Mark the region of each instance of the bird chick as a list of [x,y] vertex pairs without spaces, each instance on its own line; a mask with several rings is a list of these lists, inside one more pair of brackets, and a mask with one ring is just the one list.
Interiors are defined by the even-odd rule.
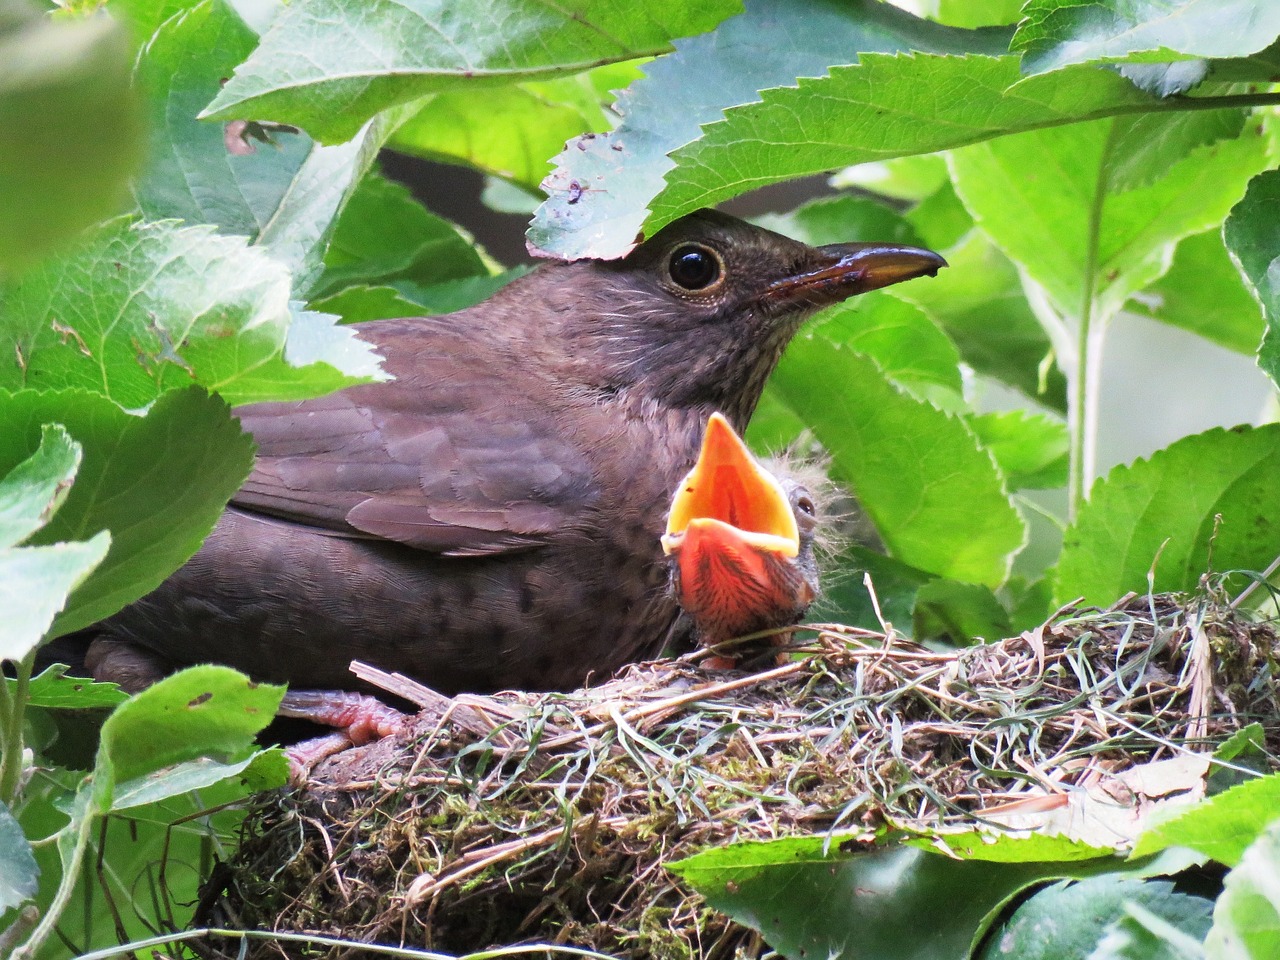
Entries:
[[[807,486],[790,476],[780,479],[758,462],[721,413],[711,414],[697,461],[675,492],[661,546],[670,559],[672,589],[681,607],[691,620],[698,642],[711,648],[737,637],[798,623],[820,591],[814,547],[818,522],[813,495]],[[721,669],[736,665],[736,657],[715,655],[706,664]],[[775,645],[783,640],[781,633],[770,639]]]

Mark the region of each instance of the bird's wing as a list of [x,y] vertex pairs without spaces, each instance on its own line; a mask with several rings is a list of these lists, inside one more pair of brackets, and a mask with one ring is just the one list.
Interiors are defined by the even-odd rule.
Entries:
[[384,539],[447,555],[483,555],[534,548],[591,504],[597,494],[591,467],[575,436],[535,393],[537,385],[460,347],[453,350],[443,333],[429,338],[435,349],[426,355],[420,341],[396,336],[404,322],[380,322],[378,339],[397,381],[354,388],[310,401],[251,405],[236,411],[259,445],[255,469],[233,501],[236,505],[336,534]]

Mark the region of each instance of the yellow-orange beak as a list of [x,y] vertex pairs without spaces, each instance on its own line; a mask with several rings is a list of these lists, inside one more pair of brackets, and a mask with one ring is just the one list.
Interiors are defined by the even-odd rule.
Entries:
[[758,463],[722,414],[714,413],[709,419],[698,460],[675,493],[669,514],[666,533],[662,538],[663,551],[669,555],[679,552],[689,534],[717,535],[789,558],[797,557],[800,543],[797,523],[786,493],[779,481]]

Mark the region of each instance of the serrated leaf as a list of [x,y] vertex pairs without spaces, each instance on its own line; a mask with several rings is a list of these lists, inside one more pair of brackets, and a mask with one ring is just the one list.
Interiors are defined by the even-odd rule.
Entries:
[[1177,240],[1219,223],[1243,191],[1249,177],[1266,163],[1264,139],[1255,133],[1195,150],[1152,185],[1119,193],[1107,191],[1108,178],[1122,158],[1117,153],[1115,120],[1022,133],[951,153],[950,160],[957,191],[977,221],[997,245],[1044,288],[1060,313],[1071,318],[1080,316],[1086,292],[1091,293],[1095,316],[1112,316],[1130,296],[1158,279],[1168,268]]
[[1148,186],[1167,174],[1172,167],[1197,148],[1223,140],[1236,138],[1242,130],[1248,114],[1243,110],[1209,110],[1167,115],[1152,113],[1117,118],[1113,121],[1112,144],[1111,149],[1116,160],[1108,170],[1108,189],[1118,192]]
[[4,803],[0,802],[0,913],[20,905],[34,897],[38,891],[40,871],[21,826]]
[[103,725],[95,774],[95,793],[98,798],[110,798],[116,788],[171,766],[206,756],[230,763],[238,760],[253,748],[253,737],[273,719],[285,689],[280,686],[255,683],[233,669],[212,664],[184,669],[156,683],[117,708]]
[[[27,689],[27,702],[30,706],[48,709],[69,709],[74,710],[113,707],[127,699],[128,695],[119,689],[118,684],[107,682],[97,682],[81,677],[66,676],[67,665],[53,664],[29,681]],[[10,685],[16,681],[6,680]]]
[[945,252],[951,267],[926,284],[902,285],[891,294],[918,305],[944,329],[960,351],[964,360],[976,371],[1014,387],[1047,407],[1066,412],[1066,380],[1052,361],[1052,346],[1027,302],[1016,267],[992,243],[982,231],[973,231],[957,246]]
[[1184,93],[1201,83],[1209,75],[1209,65],[1207,61],[1197,59],[1166,63],[1128,63],[1120,65],[1119,72],[1141,89],[1159,97],[1166,97]]
[[1088,61],[1163,62],[1195,57],[1217,58],[1244,57],[1266,48],[1280,33],[1280,7],[1267,0],[1166,0],[1030,0],[1023,9],[1023,16],[1010,47],[1023,52],[1023,70],[1034,75]]
[[873,361],[819,339],[799,339],[789,348],[771,382],[779,397],[801,416],[832,457],[832,475],[850,485],[894,557],[921,570],[959,580],[996,586],[1007,576],[1012,555],[1023,545],[1024,525],[1004,491],[996,467],[961,420],[907,394],[892,385]]
[[163,23],[144,49],[137,68],[138,81],[148,90],[152,117],[151,162],[134,189],[140,208],[149,220],[173,218],[216,225],[222,233],[251,237],[294,273],[294,292],[306,293],[319,270],[321,257],[340,210],[395,123],[382,120],[361,130],[349,143],[324,148],[295,127],[233,120],[222,124],[197,121],[196,114],[219,90],[227,77],[256,47],[257,37],[224,0],[204,0]]
[[1220,227],[1186,238],[1178,244],[1169,270],[1159,281],[1134,296],[1125,308],[1199,335],[1220,345],[1244,354],[1253,354],[1258,350],[1265,328],[1265,322],[1258,302],[1246,286],[1223,242]]
[[1095,484],[1076,521],[1067,529],[1056,573],[1056,598],[1084,597],[1086,603],[1106,605],[1130,590],[1147,591],[1147,572],[1155,563],[1155,588],[1160,591],[1194,590],[1201,575],[1211,567],[1215,570],[1262,569],[1274,558],[1280,538],[1280,487],[1273,481],[1280,469],[1280,424],[1255,428],[1217,429],[1184,438],[1148,458],[1117,467]]
[[439,94],[426,101],[393,135],[390,145],[393,149],[431,159],[462,163],[535,192],[549,171],[550,159],[564,148],[566,141],[585,132],[608,130],[612,121],[604,106],[613,99],[610,91],[626,87],[639,73],[639,67],[631,62],[607,65],[578,75],[545,81]]
[[1280,817],[1280,774],[1249,779],[1203,801],[1172,818],[1164,820],[1147,829],[1134,843],[1133,857],[1145,856],[1171,846],[1186,846],[1230,867],[1238,865],[1246,850],[1273,821]]
[[1008,411],[971,415],[967,422],[981,443],[994,457],[1012,492],[1021,489],[1049,489],[1066,485],[1069,442],[1066,424],[1060,420],[1023,411]]
[[1211,900],[1177,892],[1169,881],[1100,876],[1069,883],[1058,883],[1039,891],[1019,907],[1007,923],[994,935],[981,955],[982,960],[1012,955],[1022,960],[1057,960],[1064,957],[1086,958],[1091,954],[1112,923],[1124,917],[1127,904],[1138,904],[1192,936],[1203,937],[1210,925]]
[[[645,67],[645,76],[623,92],[615,108],[623,120],[611,133],[577,141],[556,158],[557,167],[542,187],[549,194],[529,230],[530,245],[547,254],[572,259],[588,256],[614,258],[625,254],[636,242],[682,214],[749,189],[805,173],[817,173],[865,161],[936,149],[967,140],[943,142],[931,148],[922,145],[937,128],[923,117],[882,124],[883,111],[903,106],[893,92],[880,98],[881,78],[876,78],[876,102],[846,103],[850,95],[832,78],[796,81],[800,78],[823,78],[834,65],[872,61],[871,51],[895,53],[919,49],[951,54],[974,50],[993,55],[1003,53],[1009,33],[957,30],[919,19],[882,2],[827,0],[796,5],[777,0],[761,0],[708,35],[676,43],[676,52]],[[886,135],[910,141],[902,150],[883,149]],[[775,141],[780,125],[794,130],[784,146]],[[913,77],[913,100],[931,81]],[[787,101],[779,113],[761,99]],[[1016,64],[1009,58],[1009,83],[1018,79]],[[877,149],[856,148],[874,142]]]
[[0,268],[9,269],[29,265],[97,220],[123,207],[129,178],[143,158],[139,103],[129,81],[132,52],[126,30],[104,15],[55,19],[23,0],[0,0],[0,131],[0,177],[5,201],[0,206]]
[[1280,955],[1280,825],[1274,822],[1246,850],[1238,866],[1227,875],[1214,909],[1213,924],[1205,941],[1205,956],[1210,960],[1262,960]]
[[954,345],[923,311],[909,303],[881,293],[872,293],[824,311],[819,320],[803,330],[798,339],[807,342],[818,341],[849,348],[872,359],[895,382],[931,399],[947,399],[949,407],[960,405],[962,388],[959,367],[959,355]]
[[77,592],[53,628],[56,635],[88,625],[148,593],[194,553],[249,470],[253,447],[223,401],[192,388],[164,394],[144,416],[132,416],[101,396],[81,391],[0,393],[0,471],[25,458],[37,446],[42,423],[61,422],[83,448],[83,460],[75,483],[61,509],[33,539],[36,544],[86,540],[103,530],[111,531],[111,552]]
[[[39,385],[41,389],[86,388],[102,392],[125,407],[143,407],[165,390],[197,382],[235,402],[259,398],[286,379],[284,397],[316,395],[333,388],[333,370],[273,365],[290,334],[289,276],[284,267],[240,238],[216,236],[210,226],[184,227],[172,222],[150,223],[118,219],[95,230],[73,250],[0,287],[0,387],[11,389]],[[342,372],[353,380],[368,371],[368,348],[353,342],[346,351],[359,362]]]
[[719,0],[691,5],[637,6],[602,0],[577,0],[556,6],[521,0],[456,3],[443,0],[305,0],[287,7],[268,29],[255,53],[241,66],[201,117],[276,120],[298,124],[324,142],[339,142],[352,136],[366,120],[388,107],[463,85],[534,80],[574,73],[606,63],[653,55],[668,49],[671,39],[707,31],[741,7],[737,0]]
[[1266,331],[1258,355],[1259,366],[1276,382],[1280,384],[1280,171],[1274,170],[1258,175],[1249,185],[1246,194],[1232,210],[1223,227],[1223,237],[1226,245],[1261,305],[1266,322]]

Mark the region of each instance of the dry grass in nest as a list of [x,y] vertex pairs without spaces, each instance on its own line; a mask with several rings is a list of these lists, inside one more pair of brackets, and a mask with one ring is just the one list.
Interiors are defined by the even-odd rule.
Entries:
[[[431,697],[410,738],[350,751],[320,766],[308,790],[273,799],[252,815],[228,891],[211,919],[218,923],[463,952],[517,940],[572,944],[620,956],[668,958],[755,955],[761,947],[752,933],[710,909],[663,868],[666,863],[724,843],[874,827],[885,820],[942,825],[1004,805],[1219,741],[1254,719],[1265,724],[1269,746],[1280,746],[1280,718],[1272,681],[1275,634],[1270,626],[1245,622],[1224,607],[1160,596],[1127,598],[1106,611],[1065,609],[1043,627],[1009,640],[938,653],[895,637],[844,627],[805,628],[798,659],[748,675],[707,672],[688,660],[642,664],[607,684],[569,694]],[[275,944],[258,948],[262,956],[361,955],[353,950]]]

